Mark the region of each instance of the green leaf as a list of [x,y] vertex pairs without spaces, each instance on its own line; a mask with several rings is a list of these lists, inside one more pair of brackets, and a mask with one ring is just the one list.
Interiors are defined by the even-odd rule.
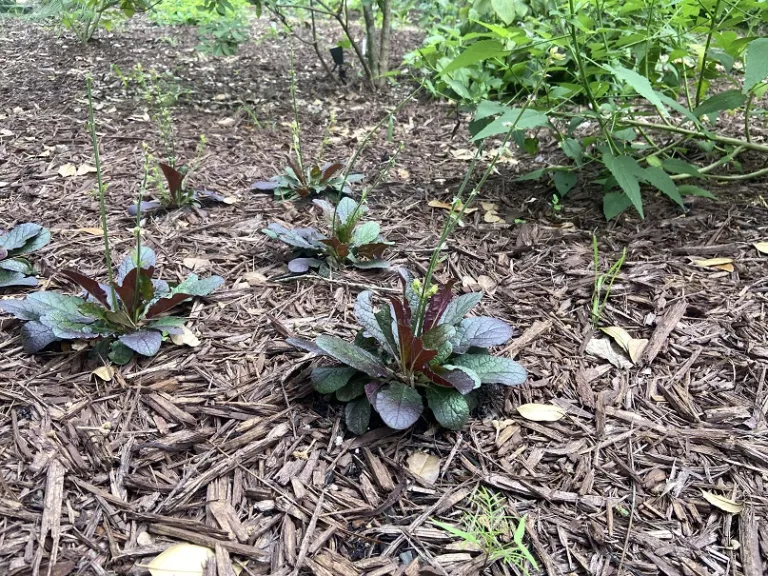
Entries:
[[347,403],[345,407],[345,421],[348,429],[354,434],[359,435],[364,434],[367,430],[369,425],[371,412],[371,405],[365,395]]
[[373,377],[388,377],[391,372],[383,363],[380,359],[371,353],[356,346],[338,337],[327,335],[321,335],[316,340],[316,345],[327,354],[341,362]]
[[506,134],[514,126],[515,130],[526,130],[541,127],[548,127],[549,123],[547,115],[539,111],[530,109],[521,109],[507,108],[506,112],[491,122],[476,133],[472,134],[472,141],[482,140],[487,137],[499,134]]
[[681,185],[677,188],[682,195],[688,195],[708,198],[711,199],[716,200],[717,198],[714,194],[702,188],[692,185]]
[[676,185],[666,172],[660,168],[651,166],[644,169],[644,180],[659,190],[680,206],[684,208],[683,200]]
[[741,107],[747,101],[747,96],[738,90],[732,89],[715,95],[705,101],[699,106],[693,110],[693,114],[697,117],[716,113],[725,110],[733,110]]
[[442,324],[456,325],[462,320],[467,313],[479,303],[483,296],[483,292],[474,292],[461,295],[451,300],[445,309],[438,322]]
[[344,367],[318,367],[313,369],[310,377],[313,384],[314,389],[321,394],[330,394],[344,387],[354,375],[357,371],[357,369]]
[[118,340],[116,340],[111,343],[107,357],[114,363],[121,366],[127,364],[132,359],[134,354],[133,350]]
[[560,144],[564,154],[575,161],[578,167],[580,166],[583,158],[583,149],[579,141],[573,138],[565,138]]
[[132,350],[144,356],[150,357],[156,355],[162,343],[162,334],[154,330],[140,330],[130,334],[126,334],[119,337],[120,342]]
[[515,21],[516,15],[515,4],[513,0],[491,0],[491,4],[496,14],[505,24],[509,25]]
[[375,407],[385,424],[391,428],[398,430],[406,429],[415,423],[423,412],[423,399],[417,390],[398,382],[393,382],[387,386],[383,387],[376,395]]
[[465,354],[451,360],[452,365],[465,367],[474,371],[479,377],[482,384],[500,384],[510,386],[515,386],[523,384],[527,378],[527,372],[523,366],[516,362],[510,359],[483,354]]
[[453,430],[459,430],[464,426],[469,416],[469,407],[464,396],[454,389],[434,386],[430,386],[427,390],[427,399],[429,407],[432,411],[437,421],[444,427]]
[[190,274],[190,276],[173,289],[173,293],[180,293],[187,294],[191,296],[206,296],[221,286],[224,282],[223,278],[215,275],[207,278],[201,279],[195,274]]
[[447,65],[442,71],[443,74],[447,74],[474,64],[488,59],[506,55],[508,51],[504,49],[504,45],[499,40],[482,40],[472,44]]
[[612,192],[604,195],[603,202],[603,210],[605,218],[609,221],[621,214],[632,206],[632,201],[622,192]]
[[567,194],[577,183],[577,177],[575,173],[568,171],[556,171],[552,176],[556,188],[560,197],[564,198]]
[[378,238],[380,233],[380,227],[378,223],[373,221],[368,221],[355,228],[352,241],[354,245],[361,246],[375,242]]
[[768,38],[759,38],[751,42],[747,45],[745,57],[745,68],[743,88],[743,93],[746,94],[755,86],[767,78],[768,78]]
[[350,402],[365,393],[365,381],[359,378],[350,381],[344,386],[336,391],[336,399],[342,402]]
[[636,176],[637,172],[642,172],[642,169],[634,158],[624,155],[618,156],[614,156],[610,153],[603,154],[603,162],[616,180],[626,196],[642,218],[644,218],[642,199],[638,180]]
[[[386,313],[380,322],[378,314],[374,312],[371,291],[363,291],[358,296],[354,308],[354,314],[363,329],[364,336],[374,338],[387,351],[394,356],[396,348],[392,335],[391,322],[391,315],[388,306],[383,308],[379,313]],[[389,315],[389,324],[387,324],[386,315]]]
[[423,335],[423,344],[425,348],[433,350],[438,350],[455,335],[456,329],[453,325],[447,324],[440,324]]
[[674,174],[685,174],[697,177],[701,176],[699,169],[695,166],[684,161],[674,158],[669,158],[662,161],[662,166],[666,172]]
[[613,66],[604,65],[603,68],[611,72],[615,77],[631,86],[635,91],[645,98],[659,110],[662,115],[669,116],[668,112],[662,101],[660,94],[655,91],[647,78],[632,70],[623,67],[617,64]]

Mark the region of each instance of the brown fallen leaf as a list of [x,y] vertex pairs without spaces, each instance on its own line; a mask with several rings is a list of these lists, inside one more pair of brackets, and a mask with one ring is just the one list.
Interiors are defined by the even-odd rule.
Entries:
[[182,326],[182,334],[173,334],[169,337],[173,343],[179,346],[184,345],[191,347],[196,347],[200,345],[200,341],[193,331],[186,327],[187,326]]
[[485,202],[481,202],[481,205],[484,211],[483,220],[487,223],[493,223],[506,224],[505,220],[499,216],[498,211],[498,207],[495,203]]
[[729,272],[734,272],[733,258],[721,257],[719,258],[715,258],[700,260],[694,260],[694,264],[701,267],[709,268],[713,268]]
[[[436,200],[431,200],[427,205],[434,208],[439,208],[450,211],[452,209],[452,205],[448,203]],[[464,213],[466,215],[470,214],[476,211],[476,208],[467,208]],[[458,202],[457,209],[460,211],[462,207],[462,204]]]
[[73,164],[69,163],[61,166],[58,171],[58,174],[63,177],[74,177],[77,173],[77,167]]
[[78,167],[75,175],[78,176],[82,176],[91,173],[96,173],[96,168],[92,166],[85,164],[82,165]]
[[187,268],[194,271],[201,271],[206,270],[210,268],[211,262],[206,259],[192,257],[188,257],[183,259],[183,265]]
[[648,343],[647,339],[634,339],[623,327],[614,326],[601,328],[601,330],[612,338],[630,357],[632,363],[637,364],[638,361]]
[[91,374],[106,382],[112,380],[114,375],[114,368],[110,365],[104,365],[92,371]]
[[437,481],[440,469],[440,459],[433,455],[421,451],[417,451],[410,455],[407,460],[407,465],[410,472],[419,477],[428,484],[432,485]]

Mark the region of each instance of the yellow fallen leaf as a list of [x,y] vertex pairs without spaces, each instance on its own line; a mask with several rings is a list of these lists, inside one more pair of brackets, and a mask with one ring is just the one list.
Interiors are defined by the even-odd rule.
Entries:
[[77,167],[73,164],[64,164],[58,169],[58,174],[63,177],[71,177],[77,175]]
[[171,546],[146,565],[137,565],[138,567],[147,569],[152,576],[203,576],[204,567],[209,558],[215,558],[215,552],[208,548],[191,544],[183,543]]
[[[437,200],[431,200],[427,205],[434,208],[439,208],[451,211],[453,205]],[[476,211],[476,208],[469,208],[463,213],[470,214]],[[460,210],[462,206],[460,202],[456,208]]]
[[200,341],[193,331],[186,327],[187,326],[182,326],[182,334],[171,334],[170,338],[173,343],[179,346],[184,345],[191,347],[196,347],[200,345]]
[[77,176],[81,176],[85,175],[89,173],[94,173],[97,171],[95,167],[89,165],[83,164],[77,168],[76,175]]
[[487,202],[481,202],[482,209],[484,210],[484,214],[483,219],[486,223],[497,223],[506,224],[505,220],[499,216],[498,211],[498,207],[495,203]]
[[80,228],[76,229],[77,232],[81,232],[89,234],[96,236],[102,236],[104,231],[100,228],[92,227],[87,227],[85,228]]
[[222,198],[221,202],[227,205],[229,205],[236,204],[239,200],[236,198],[231,196],[227,196]]
[[109,365],[105,365],[100,367],[93,370],[91,374],[97,377],[103,381],[112,381],[114,374],[114,368]]
[[489,202],[481,202],[481,205],[484,211],[496,211],[499,209],[498,208],[497,204]]
[[728,272],[734,272],[734,266],[731,264],[720,264],[722,265],[719,265],[711,266],[716,269]]
[[754,248],[758,250],[760,252],[766,254],[768,254],[768,242],[759,242],[753,244]]
[[410,455],[407,461],[409,471],[423,479],[427,483],[431,485],[437,481],[440,469],[440,459],[433,455],[418,451]]
[[565,415],[565,411],[558,406],[546,404],[529,403],[518,406],[517,409],[518,413],[524,418],[528,420],[540,422],[554,422],[559,420]]
[[472,160],[476,154],[472,150],[466,149],[457,149],[455,150],[451,150],[451,154],[455,159],[460,160]]
[[713,506],[719,509],[732,514],[738,514],[742,511],[744,507],[743,503],[739,503],[734,501],[707,491],[702,491],[703,497]]
[[694,262],[697,266],[706,267],[718,267],[724,265],[733,263],[733,258],[720,257],[722,258],[714,258],[702,260],[695,260]]
[[408,170],[404,169],[398,169],[397,172],[398,176],[403,180],[408,180],[410,177]]

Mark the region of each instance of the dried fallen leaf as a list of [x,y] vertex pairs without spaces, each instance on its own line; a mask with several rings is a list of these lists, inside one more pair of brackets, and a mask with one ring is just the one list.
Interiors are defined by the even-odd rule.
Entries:
[[147,565],[138,565],[138,567],[147,569],[152,576],[203,576],[204,567],[209,558],[215,558],[215,552],[208,548],[191,544],[184,543],[171,546],[155,558]]
[[170,338],[173,343],[179,346],[184,345],[191,347],[196,347],[200,345],[200,341],[193,331],[186,327],[187,326],[182,326],[182,334],[172,334]]
[[732,514],[738,514],[742,511],[744,507],[743,503],[739,503],[734,501],[707,491],[702,491],[703,497],[713,506],[719,509]]
[[93,370],[91,374],[97,377],[103,381],[112,381],[114,374],[114,368],[109,365],[105,365],[100,367]]
[[410,472],[421,478],[430,485],[435,483],[439,476],[440,464],[440,459],[433,455],[418,451],[410,455],[407,461],[407,465]]
[[630,334],[623,328],[618,326],[611,326],[607,327],[601,328],[601,332],[602,331],[613,339],[620,347],[626,351],[628,351],[628,344],[632,338]]
[[546,404],[529,403],[518,406],[517,409],[518,413],[524,418],[528,420],[540,422],[554,422],[559,420],[565,415],[565,411],[558,406]]
[[89,173],[94,173],[97,171],[95,167],[89,165],[83,164],[77,168],[76,175],[77,176],[81,176],[85,175]]
[[632,363],[612,347],[610,340],[598,338],[592,338],[587,345],[585,351],[589,354],[608,361],[613,365],[621,369],[627,369],[632,367]]
[[71,177],[77,175],[77,167],[73,164],[64,164],[59,168],[58,173],[61,177]]
[[102,236],[104,231],[100,228],[92,227],[90,228],[80,228],[76,229],[77,232],[81,232],[89,234],[96,236]]
[[[451,204],[436,200],[431,200],[427,205],[434,208],[439,208],[451,211],[452,206]],[[472,213],[476,211],[476,208],[469,208],[463,213],[467,215]],[[461,209],[462,205],[461,206],[460,202],[456,209]]]
[[254,271],[245,273],[242,278],[247,282],[249,286],[259,286],[263,285],[267,283],[268,279],[265,275],[258,272]]
[[695,260],[693,263],[698,266],[703,267],[709,268],[713,268],[729,272],[734,272],[733,258],[721,257],[719,258],[714,258],[702,260]]
[[454,150],[451,150],[451,154],[455,159],[460,160],[471,160],[475,157],[475,152],[471,150],[467,149],[458,149]]
[[768,254],[768,242],[759,242],[753,244],[754,248],[758,250],[760,252],[764,254]]
[[627,351],[631,360],[635,364],[637,364],[645,349],[649,341],[648,339],[636,339],[632,338],[627,344]]
[[183,265],[191,270],[196,271],[200,271],[207,270],[211,264],[209,260],[205,259],[197,258],[193,257],[183,258]]
[[402,168],[397,170],[397,173],[400,178],[407,181],[410,177],[408,170]]
[[236,121],[234,118],[229,117],[218,120],[217,122],[220,126],[225,127],[231,127],[235,125]]
[[495,203],[485,202],[481,202],[482,209],[484,210],[483,220],[487,223],[495,223],[506,224],[505,220],[499,216],[498,211],[498,207]]

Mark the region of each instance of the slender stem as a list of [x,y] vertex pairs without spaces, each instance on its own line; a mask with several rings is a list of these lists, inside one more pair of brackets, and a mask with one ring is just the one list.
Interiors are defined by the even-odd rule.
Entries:
[[86,82],[89,112],[89,128],[94,155],[94,161],[96,169],[100,214],[105,248],[105,259],[110,288],[112,288],[113,303],[116,304],[117,300],[116,301],[113,284],[114,280],[107,222],[106,206],[105,201],[105,187],[103,183],[99,149],[96,133],[94,114],[94,107],[92,95],[92,78],[88,75]]
[[571,34],[572,48],[578,67],[584,89],[593,111],[596,119],[612,151],[618,155],[618,150],[609,131],[606,127],[603,119],[600,113],[599,106],[592,92],[586,73],[586,69],[581,54],[581,50],[577,35],[576,28],[572,21],[576,16],[575,11],[574,0],[568,0],[571,19],[569,26]]
[[146,154],[144,156],[142,180],[139,189],[137,204],[136,225],[135,229],[136,241],[136,266],[137,270],[133,300],[131,304],[132,318],[134,325],[138,324],[140,314],[144,312],[138,310],[138,304],[140,292],[142,263],[141,250],[141,210],[142,198],[144,197],[149,176],[149,165]]
[[702,58],[702,62],[699,75],[695,97],[695,104],[698,108],[701,98],[704,79],[704,71],[706,66],[708,53],[716,25],[716,20],[722,0],[716,0],[714,10],[711,16],[710,24],[708,33]]
[[735,138],[720,135],[707,132],[700,132],[689,130],[675,126],[666,125],[625,119],[621,119],[619,123],[654,130],[671,132],[721,143],[736,146],[741,146],[747,149],[757,151],[768,154],[768,145],[763,145],[753,142],[749,142]]
[[293,50],[290,51],[290,70],[291,78],[290,91],[294,116],[293,132],[294,146],[297,158],[300,174],[295,175],[300,179],[304,179],[304,167],[301,142],[301,137],[298,107],[296,97],[296,74],[294,64],[294,57]]
[[750,122],[750,114],[754,96],[754,92],[750,92],[748,99],[745,106],[744,119],[745,138],[748,143],[751,143]]
[[654,1],[651,1],[649,7],[649,12],[646,27],[646,48],[644,61],[645,75],[648,80],[651,81],[649,71],[649,57],[651,50],[651,25],[653,21],[653,12],[655,4]]

